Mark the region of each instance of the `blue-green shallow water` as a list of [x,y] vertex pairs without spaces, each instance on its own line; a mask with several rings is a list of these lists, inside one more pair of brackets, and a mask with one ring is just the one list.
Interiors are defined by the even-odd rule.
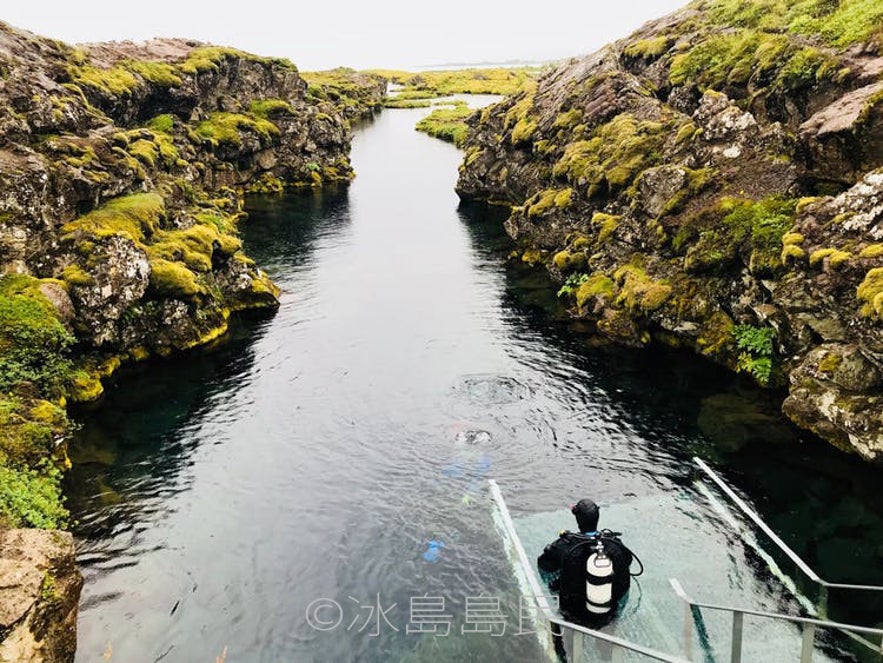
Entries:
[[[797,549],[830,580],[882,582],[883,513],[878,498],[879,473],[794,430],[778,416],[775,399],[687,353],[592,348],[578,327],[564,321],[542,273],[506,266],[508,246],[495,211],[460,207],[453,189],[461,154],[448,145],[414,132],[417,110],[388,112],[358,132],[352,154],[358,177],[348,190],[251,200],[243,233],[247,251],[283,288],[282,307],[274,317],[238,321],[228,343],[216,349],[133,369],[115,381],[101,406],[83,413],[68,484],[85,583],[80,619],[78,661],[213,661],[226,649],[226,661],[531,661],[538,655],[531,637],[517,636],[518,594],[492,523],[482,478],[495,477],[516,513],[552,511],[587,494],[604,503],[675,495],[696,505],[694,512],[659,509],[640,523],[605,523],[625,531],[635,526],[682,534],[712,513],[692,487],[691,455],[711,460]],[[723,578],[734,603],[789,607],[756,558],[719,525],[684,564],[683,578],[712,555],[757,570],[752,582]],[[452,627],[448,638],[406,633],[410,599],[443,596]],[[497,597],[509,624],[503,638],[463,633],[467,597]],[[311,628],[304,611],[317,598],[334,599],[344,612],[338,628],[324,632]],[[838,618],[878,622],[879,605],[834,597],[831,610]],[[444,541],[436,562],[423,559],[429,540]],[[463,442],[472,429],[489,432],[474,445]],[[386,616],[377,624],[377,596]]]

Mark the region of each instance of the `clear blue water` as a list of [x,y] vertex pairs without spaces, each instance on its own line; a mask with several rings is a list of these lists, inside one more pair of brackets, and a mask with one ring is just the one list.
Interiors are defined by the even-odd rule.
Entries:
[[[283,289],[281,309],[271,318],[238,320],[227,342],[214,349],[130,369],[115,379],[101,405],[82,413],[68,486],[86,583],[80,617],[78,661],[214,661],[226,651],[226,661],[532,661],[539,656],[533,639],[517,635],[518,591],[491,519],[484,479],[497,478],[516,514],[555,511],[585,495],[614,508],[639,498],[649,504],[687,503],[687,509],[643,509],[638,522],[606,523],[628,534],[630,528],[687,542],[681,577],[710,560],[726,560],[741,573],[721,580],[725,598],[746,605],[787,608],[793,603],[757,560],[714,516],[693,488],[692,455],[706,458],[746,495],[792,545],[831,580],[883,582],[883,508],[878,500],[879,473],[792,428],[777,411],[777,398],[689,354],[663,350],[637,351],[600,347],[560,310],[544,273],[509,264],[499,211],[459,206],[453,190],[461,155],[456,149],[412,130],[423,110],[388,111],[358,131],[352,154],[358,177],[348,189],[252,199],[243,232],[246,249]],[[446,638],[406,632],[413,597],[443,597],[452,632]],[[502,637],[464,632],[468,597],[496,597],[509,629]],[[869,624],[879,621],[880,604],[832,596],[833,616]],[[310,625],[306,610],[318,598],[341,605],[341,625],[323,632]],[[688,547],[694,523],[703,522],[701,544]],[[329,602],[320,619],[337,618]],[[829,655],[849,661],[849,654],[830,649]]]

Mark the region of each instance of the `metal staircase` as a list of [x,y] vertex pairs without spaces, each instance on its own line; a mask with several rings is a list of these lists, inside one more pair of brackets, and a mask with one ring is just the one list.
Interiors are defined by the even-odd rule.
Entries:
[[[808,617],[693,599],[676,578],[667,578],[667,595],[660,597],[662,588],[657,586],[655,596],[642,596],[639,609],[621,624],[622,633],[611,634],[572,623],[562,618],[535,570],[535,561],[527,552],[497,483],[489,480],[495,519],[524,597],[531,603],[537,638],[550,660],[560,661],[562,648],[569,663],[606,660],[615,662],[649,660],[679,662],[698,660],[713,663],[725,660],[720,652],[728,648],[730,663],[742,663],[744,644],[757,644],[758,640],[780,638],[782,628],[800,629],[800,648],[785,658],[778,652],[773,663],[788,660],[810,663],[817,652],[817,631],[830,631],[846,634],[861,645],[872,660],[883,661],[883,629],[839,623],[826,619],[827,590],[831,588],[857,592],[883,591],[883,587],[826,582],[817,574],[702,460],[694,458],[697,467],[742,515],[756,525],[807,578],[819,586],[821,599],[818,606],[799,593],[790,578],[780,570],[751,534],[744,529],[705,485],[698,488],[726,523],[731,524],[745,543],[756,550],[799,602]],[[729,648],[722,629],[708,630],[704,620],[705,614],[729,617]],[[676,627],[675,605],[681,605],[682,627]],[[665,648],[683,651],[676,653],[665,652]],[[746,617],[750,619],[751,630],[746,628]]]

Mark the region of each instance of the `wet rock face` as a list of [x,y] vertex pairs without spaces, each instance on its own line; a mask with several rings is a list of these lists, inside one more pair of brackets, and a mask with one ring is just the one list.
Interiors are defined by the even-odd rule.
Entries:
[[68,663],[73,660],[76,648],[76,623],[79,597],[83,579],[74,564],[74,548],[72,536],[65,532],[40,530],[0,530],[0,637],[0,660],[21,663]]
[[[637,347],[656,341],[692,349],[767,386],[789,389],[783,410],[795,423],[868,460],[883,463],[883,385],[879,379],[883,363],[883,64],[872,28],[851,44],[835,43],[821,31],[760,30],[743,16],[729,15],[734,4],[708,0],[645,26],[629,38],[545,73],[535,86],[472,117],[457,189],[461,197],[503,203],[513,208],[505,229],[518,242],[522,261],[544,265],[560,284],[574,316],[586,319],[597,334]],[[787,20],[768,2],[767,26]]]

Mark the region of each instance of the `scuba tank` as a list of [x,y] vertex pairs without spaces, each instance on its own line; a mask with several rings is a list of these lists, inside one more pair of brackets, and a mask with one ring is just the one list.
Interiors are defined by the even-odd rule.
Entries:
[[597,536],[593,551],[587,559],[585,573],[586,608],[589,613],[600,615],[608,614],[613,609],[613,582],[614,572],[612,560],[606,555],[601,538]]

